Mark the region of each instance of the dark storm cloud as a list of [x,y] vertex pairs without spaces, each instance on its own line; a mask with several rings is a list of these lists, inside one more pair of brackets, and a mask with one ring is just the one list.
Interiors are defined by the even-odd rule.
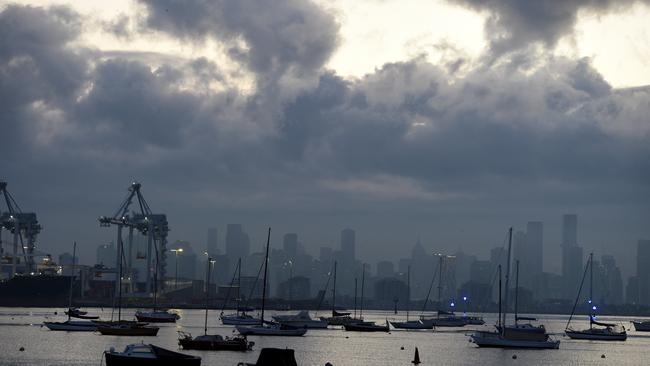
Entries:
[[[226,83],[219,65],[203,58],[189,60],[161,57],[151,66],[156,54],[105,53],[69,47],[79,30],[79,16],[62,8],[7,7],[0,15],[0,85],[2,120],[2,177],[24,192],[30,206],[38,210],[50,233],[60,231],[58,238],[70,238],[70,217],[82,217],[89,242],[97,237],[95,216],[112,212],[124,193],[122,189],[131,179],[143,180],[152,207],[169,213],[174,236],[203,241],[202,229],[212,224],[208,214],[217,210],[229,221],[232,214],[244,212],[242,220],[260,212],[281,220],[284,212],[310,213],[333,212],[393,213],[436,213],[497,211],[524,203],[532,213],[551,205],[571,208],[593,205],[648,207],[650,89],[614,90],[591,65],[589,59],[552,58],[537,54],[527,56],[545,64],[542,68],[526,62],[499,63],[459,76],[421,59],[389,64],[358,80],[346,80],[322,67],[338,38],[334,22],[311,3],[281,2],[282,12],[248,14],[253,1],[192,5],[151,3],[151,25],[181,37],[244,37],[248,47],[245,64],[260,75],[273,71],[311,70],[316,82],[286,93],[293,86],[280,82],[269,88],[261,85],[248,96]],[[221,86],[216,90],[209,87],[211,82]],[[15,36],[5,37],[9,29]]]
[[448,0],[453,3],[457,3],[479,11],[487,11],[489,15],[485,27],[485,32],[490,42],[493,55],[498,56],[511,51],[526,48],[533,43],[540,43],[551,48],[556,45],[557,41],[564,36],[571,35],[579,12],[583,11],[603,14],[609,11],[625,9],[639,0],[538,0],[534,1],[524,0]]
[[[317,70],[330,56],[338,42],[338,26],[332,17],[310,1],[292,0],[271,3],[266,1],[254,0],[211,0],[191,1],[173,0],[155,1],[143,0],[149,12],[147,23],[151,27],[179,36],[197,40],[203,40],[208,37],[224,41],[231,41],[231,55],[244,59],[251,70],[260,74],[282,73],[289,69],[299,72],[306,72]],[[237,39],[245,42],[244,48],[237,44]]]

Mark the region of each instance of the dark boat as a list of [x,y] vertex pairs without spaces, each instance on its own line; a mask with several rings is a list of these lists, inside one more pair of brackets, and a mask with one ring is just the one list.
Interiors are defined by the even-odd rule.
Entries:
[[223,337],[219,335],[202,335],[195,337],[188,333],[179,332],[179,344],[183,349],[188,350],[236,351],[248,351],[252,349],[254,342],[248,342],[246,337],[242,336],[228,337]]
[[104,335],[127,336],[156,336],[160,328],[154,326],[150,326],[144,325],[138,323],[134,324],[121,324],[117,324],[103,325],[98,325],[97,330],[100,334]]
[[374,322],[364,321],[354,323],[346,324],[342,325],[346,331],[370,332],[389,332],[389,326],[387,322],[385,325],[378,325]]
[[254,342],[248,342],[246,336],[224,337],[220,335],[208,335],[208,320],[210,299],[209,295],[211,266],[212,262],[212,258],[208,258],[206,281],[206,301],[204,325],[204,335],[194,337],[189,333],[179,331],[179,345],[184,349],[222,351],[220,350],[233,351],[247,351],[252,349]]
[[99,316],[89,316],[86,311],[81,311],[80,309],[71,307],[72,308],[68,308],[64,313],[70,317],[72,317],[82,319],[92,320],[99,319]]
[[177,314],[166,310],[154,310],[149,312],[137,311],[135,314],[136,319],[141,322],[158,323],[174,323],[181,317]]
[[238,366],[297,366],[297,364],[294,353],[293,349],[265,348],[263,348],[260,353],[257,360],[255,364],[245,363],[238,363]]
[[172,351],[149,344],[135,344],[127,345],[123,352],[117,352],[112,348],[104,353],[107,366],[152,366],[154,365],[195,366],[201,365],[201,358],[196,356],[188,355]]

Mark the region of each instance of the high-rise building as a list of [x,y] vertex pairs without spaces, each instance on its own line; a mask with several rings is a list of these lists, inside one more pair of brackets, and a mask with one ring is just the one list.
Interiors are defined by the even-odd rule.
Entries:
[[323,263],[329,263],[333,261],[334,257],[334,252],[332,248],[330,247],[320,247],[319,256],[319,260]]
[[283,249],[289,260],[295,260],[297,254],[298,246],[298,235],[295,233],[288,233],[284,235],[283,242]]
[[617,266],[614,257],[610,255],[603,255],[601,258],[602,285],[602,290],[601,299],[604,304],[611,304],[618,305],[623,303],[623,284],[621,272]]
[[250,253],[250,241],[248,235],[244,232],[241,224],[228,224],[226,234],[226,255],[228,255],[230,267],[229,272],[232,272],[237,264],[238,260],[241,258],[243,263],[245,262]]
[[108,268],[115,268],[116,258],[117,255],[116,250],[114,243],[109,243],[111,244],[106,244],[98,246],[96,254],[96,264],[103,265]]
[[530,272],[532,278],[539,276],[543,273],[543,222],[531,221],[527,223],[526,236],[526,242],[528,257],[527,266],[526,270]]
[[207,242],[206,249],[207,253],[211,256],[216,256],[220,254],[219,252],[218,245],[218,229],[216,228],[209,228],[207,232]]
[[341,231],[341,237],[340,242],[342,254],[343,256],[348,258],[353,261],[356,257],[355,231],[349,228],[347,228]]
[[578,246],[577,233],[577,214],[564,214],[563,217],[563,236],[562,245],[569,246]]
[[581,280],[583,271],[583,250],[578,244],[577,239],[578,235],[577,226],[577,215],[573,214],[566,214],[563,216],[562,241],[562,274],[565,286],[564,293],[564,297],[569,299],[575,296],[575,289],[579,284]]
[[639,240],[637,247],[637,270],[636,268],[638,285],[638,300],[641,305],[650,305],[650,240]]

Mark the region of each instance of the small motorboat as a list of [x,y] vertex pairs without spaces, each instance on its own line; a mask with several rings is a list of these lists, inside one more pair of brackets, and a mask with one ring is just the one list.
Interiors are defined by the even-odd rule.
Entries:
[[346,331],[369,332],[389,332],[390,329],[387,321],[385,325],[378,325],[374,322],[368,321],[359,322],[348,324],[343,325]]
[[105,335],[128,336],[156,336],[160,328],[154,326],[150,326],[145,324],[135,323],[117,323],[115,324],[100,324],[96,327],[100,334]]
[[220,335],[202,335],[194,337],[191,334],[179,331],[179,344],[183,349],[190,350],[208,350],[219,351],[223,350],[230,351],[248,351],[252,349],[254,342],[249,342],[245,336],[225,337],[225,338]]
[[165,310],[155,310],[148,312],[140,311],[136,311],[135,316],[137,320],[141,322],[158,323],[175,323],[181,317],[176,313]]
[[86,311],[83,311],[78,308],[71,307],[64,311],[64,313],[70,317],[72,317],[82,319],[86,319],[90,320],[99,319],[99,316],[89,316]]
[[69,320],[62,322],[44,322],[43,324],[49,329],[53,331],[87,331],[91,332],[97,330],[97,324],[91,321],[81,321]]
[[309,315],[308,311],[301,311],[297,314],[287,315],[278,315],[271,317],[276,321],[280,323],[292,326],[299,328],[318,329],[326,329],[328,326],[328,322],[324,320],[320,319],[314,319]]
[[628,338],[625,329],[619,330],[612,326],[607,326],[604,328],[593,328],[582,330],[574,330],[569,328],[565,330],[565,334],[572,339],[591,340],[614,341],[624,341]]
[[636,331],[645,332],[646,332],[650,331],[650,321],[632,321],[632,323]]
[[264,348],[263,348],[260,353],[257,360],[255,364],[245,363],[238,363],[238,366],[298,366],[295,358],[294,349]]
[[123,352],[118,352],[113,348],[104,352],[106,363],[107,366],[151,366],[155,365],[196,366],[201,365],[201,359],[200,357],[179,353],[149,344],[140,343],[127,345]]

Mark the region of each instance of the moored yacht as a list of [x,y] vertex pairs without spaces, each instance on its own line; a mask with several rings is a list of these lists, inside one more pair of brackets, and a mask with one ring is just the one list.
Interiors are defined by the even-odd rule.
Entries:
[[128,366],[132,365],[137,366],[164,366],[168,365],[183,366],[197,366],[201,365],[201,358],[196,356],[188,355],[165,349],[154,345],[141,343],[142,344],[128,344],[123,352],[118,352],[113,348],[104,352],[106,363],[107,366]]
[[320,319],[314,319],[310,316],[308,311],[303,310],[296,314],[286,315],[277,315],[272,317],[276,322],[287,325],[299,328],[316,329],[324,329],[328,327],[328,322],[324,320]]

